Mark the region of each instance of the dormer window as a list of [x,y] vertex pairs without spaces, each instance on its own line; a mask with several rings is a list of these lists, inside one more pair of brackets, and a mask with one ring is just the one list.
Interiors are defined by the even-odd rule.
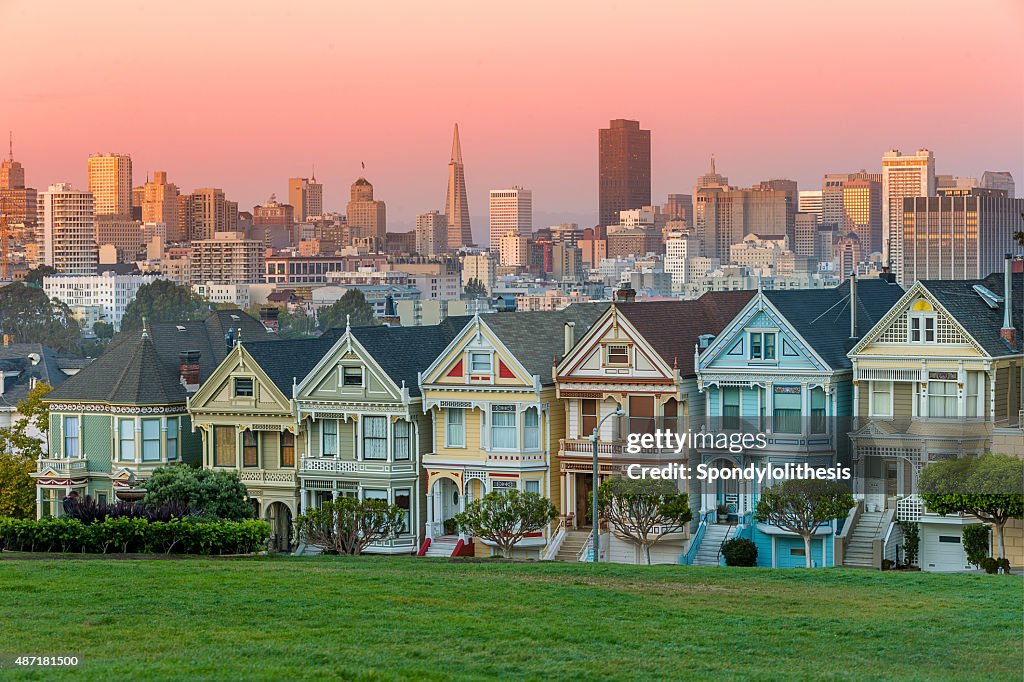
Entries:
[[750,359],[773,361],[776,359],[776,334],[773,332],[750,332]]
[[930,303],[924,300],[920,300],[914,303],[908,316],[909,342],[914,343],[936,343],[936,315]]
[[361,367],[343,367],[342,372],[342,385],[346,387],[363,387],[363,372]]
[[611,365],[628,366],[629,362],[629,346],[624,344],[610,344],[606,346],[606,364]]
[[492,371],[492,363],[490,353],[484,352],[470,352],[470,370],[472,374],[490,374]]
[[239,377],[234,379],[234,397],[253,397],[254,393],[254,386],[252,378],[245,378]]

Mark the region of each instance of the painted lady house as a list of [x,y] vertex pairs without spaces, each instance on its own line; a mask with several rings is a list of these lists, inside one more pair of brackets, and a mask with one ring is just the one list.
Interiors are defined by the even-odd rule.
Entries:
[[[419,378],[424,409],[433,417],[432,445],[422,459],[425,472],[427,555],[450,555],[463,550],[470,542],[477,556],[491,556],[493,549],[484,541],[458,535],[452,519],[466,504],[490,492],[514,489],[537,493],[557,503],[561,496],[558,477],[551,475],[552,457],[564,432],[564,409],[556,399],[552,367],[575,343],[565,330],[572,329],[582,336],[607,309],[606,304],[575,304],[557,312],[498,313],[474,317]],[[537,558],[550,539],[553,528],[547,528],[533,537],[526,538],[519,546],[518,556]]]
[[[767,447],[736,453],[701,449],[694,453],[694,463],[722,468],[794,464],[829,466],[840,460],[848,462],[848,431],[853,408],[852,364],[845,353],[886,314],[904,292],[888,275],[879,279],[850,280],[835,288],[814,290],[759,291],[723,331],[697,355],[697,378],[706,404],[708,429],[717,432],[765,433]],[[800,536],[754,520],[753,515],[761,487],[773,484],[734,479],[699,483],[700,522],[686,559],[687,563],[719,565],[721,543],[735,537],[746,537],[758,546],[758,565],[769,567],[805,566],[807,553]],[[821,528],[812,545],[812,560],[816,566],[836,564],[834,545],[838,523]]]
[[[872,542],[871,566],[878,567],[883,558],[894,559],[899,536],[893,520],[917,521],[920,525],[920,565],[924,570],[951,571],[968,568],[961,540],[963,525],[978,522],[973,517],[930,515],[915,494],[918,473],[931,462],[947,458],[979,455],[987,451],[1024,455],[1022,316],[1024,309],[1024,273],[1010,273],[1010,260],[1006,272],[978,280],[927,280],[914,283],[889,313],[851,350],[857,423],[852,435],[855,465],[863,483],[856,527]],[[1024,562],[1024,530],[1019,520],[1011,520],[1006,527],[1007,556],[1014,567]]]
[[431,450],[433,439],[432,416],[423,409],[417,373],[435,360],[471,318],[456,316],[434,326],[353,328],[345,331],[319,358],[306,377],[299,380],[294,392],[297,418],[303,437],[298,471],[301,508],[308,509],[339,497],[382,500],[406,510],[405,533],[370,547],[368,552],[413,554],[423,541],[425,489],[421,470],[422,454]]
[[150,472],[157,467],[176,462],[199,464],[202,460],[200,439],[194,434],[186,406],[187,399],[228,353],[238,330],[255,338],[268,332],[260,322],[238,309],[214,311],[201,320],[173,323],[154,323],[143,331],[125,331],[116,336],[103,354],[46,396],[50,417],[48,457],[38,461],[36,479],[38,516],[60,516],[62,498],[73,490],[103,502],[120,498],[137,499]]
[[[694,346],[718,335],[754,294],[750,291],[706,293],[698,300],[615,304],[588,331],[578,331],[581,338],[556,368],[556,390],[567,417],[566,433],[558,442],[556,497],[562,518],[546,557],[572,561],[590,559],[591,503],[593,488],[593,444],[589,437],[599,424],[599,481],[622,474],[631,463],[651,464],[688,459],[688,451],[670,455],[654,451],[629,455],[626,451],[627,435],[651,433],[657,428],[667,428],[679,434],[704,415],[704,400],[698,395],[694,359]],[[602,560],[630,563],[641,563],[641,554],[634,544],[605,535],[602,539]],[[652,563],[676,563],[684,550],[689,531],[666,538],[652,549]],[[619,408],[625,413],[621,417],[614,415]]]

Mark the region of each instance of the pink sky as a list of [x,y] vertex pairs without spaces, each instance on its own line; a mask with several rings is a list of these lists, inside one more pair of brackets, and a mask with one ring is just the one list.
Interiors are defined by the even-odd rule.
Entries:
[[163,169],[185,192],[200,186],[221,186],[247,210],[273,193],[286,195],[286,177],[307,174],[315,162],[328,209],[342,210],[362,160],[394,228],[409,227],[416,213],[443,207],[452,122],[459,121],[473,216],[485,218],[487,190],[517,184],[533,189],[536,213],[580,214],[589,223],[596,214],[596,131],[612,118],[636,118],[653,131],[653,192],[658,203],[670,192],[689,192],[712,151],[733,184],[746,185],[768,177],[790,177],[804,188],[818,188],[823,172],[879,168],[884,149],[930,147],[936,154],[938,172],[978,176],[986,169],[1011,171],[1024,191],[1024,52],[1021,48],[1024,2],[995,0],[975,8],[961,1],[741,2],[434,2],[113,2],[53,3],[0,0],[7,63],[0,101],[0,130],[14,129],[16,154],[34,187],[65,180],[84,187],[87,154],[98,151],[129,152],[139,185],[148,171]]

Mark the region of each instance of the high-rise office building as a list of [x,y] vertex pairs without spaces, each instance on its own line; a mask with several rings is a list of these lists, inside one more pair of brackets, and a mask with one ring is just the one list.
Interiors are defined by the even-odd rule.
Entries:
[[153,179],[149,181],[143,186],[142,209],[141,219],[143,223],[157,224],[162,223],[165,227],[168,240],[174,242],[185,241],[189,235],[183,233],[179,212],[179,189],[175,184],[167,182],[167,171],[156,171],[153,175]]
[[350,192],[350,200],[347,205],[346,213],[347,221],[352,239],[374,240],[375,250],[383,250],[386,237],[386,211],[385,202],[374,199],[373,186],[366,178],[360,177],[352,184]]
[[669,221],[678,220],[685,222],[687,229],[693,229],[694,225],[693,220],[693,196],[690,194],[669,194],[666,203],[663,208],[662,213],[666,215]]
[[416,252],[423,256],[434,256],[444,253],[448,247],[448,225],[446,216],[435,210],[427,213],[417,215],[415,232],[416,236]]
[[882,243],[883,263],[888,265],[899,279],[903,271],[902,254],[903,224],[902,213],[904,204],[903,199],[909,197],[934,196],[936,191],[935,162],[933,153],[926,149],[922,149],[913,154],[904,155],[898,150],[888,150],[882,156]]
[[618,119],[610,121],[609,128],[599,130],[599,221],[602,226],[617,225],[620,211],[651,205],[651,134],[649,130],[642,130],[638,121]]
[[856,173],[835,173],[825,175],[822,182],[822,214],[821,223],[835,225],[839,234],[844,235],[854,231],[858,237],[858,245],[863,253],[868,254],[882,250],[882,188],[876,174],[870,174],[863,170]]
[[21,189],[25,187],[25,175],[23,165],[14,159],[13,150],[13,138],[11,137],[9,143],[9,158],[0,164],[0,189]]
[[288,201],[294,211],[294,221],[299,222],[305,222],[311,218],[323,215],[323,191],[322,184],[317,183],[315,177],[309,178],[288,178]]
[[697,191],[695,198],[695,219],[698,227],[696,234],[701,240],[704,256],[726,260],[729,255],[730,246],[740,242],[749,232],[764,235],[793,235],[794,240],[795,213],[792,209],[796,199],[795,192],[787,189],[771,189],[756,187],[747,189],[708,187]]
[[40,262],[51,267],[64,274],[91,275],[96,273],[98,262],[98,250],[95,238],[94,200],[91,193],[77,190],[67,183],[60,183],[49,186],[48,190],[38,193],[37,218]]
[[243,232],[216,232],[211,239],[192,241],[190,262],[190,280],[192,284],[227,284],[260,282],[263,270],[262,259],[263,241],[246,239]]
[[132,214],[132,163],[129,154],[92,154],[88,159],[88,191],[94,196],[95,206],[95,215],[116,215],[130,218]]
[[499,263],[501,266],[518,267],[525,267],[529,265],[530,245],[530,239],[526,236],[515,233],[509,233],[501,236],[499,247]]
[[501,238],[507,234],[516,234],[529,237],[533,230],[532,191],[518,186],[508,189],[491,190],[489,197],[489,244],[492,252],[499,253]]
[[469,206],[465,178],[465,172],[462,155],[458,124],[456,123],[454,128],[451,157],[449,164],[448,182],[444,213],[447,219],[448,249],[457,250],[465,246],[470,246],[474,243],[471,230]]
[[[784,192],[786,204],[786,218],[785,231],[773,234],[785,234],[792,245],[795,240],[795,215],[798,210],[798,197],[799,193],[796,181],[785,179],[772,179],[763,181],[752,187],[753,190],[772,192]],[[768,234],[765,230],[762,234]]]
[[799,211],[795,217],[795,238],[792,245],[793,252],[798,256],[812,258],[816,257],[816,244],[819,222],[819,214],[814,212],[807,212]]
[[16,225],[35,226],[37,217],[37,189],[25,187],[25,173],[23,165],[14,159],[13,150],[13,141],[11,137],[8,159],[0,163],[0,212],[5,214],[9,225]]
[[227,200],[223,191],[218,188],[198,188],[190,194],[179,197],[179,232],[183,233],[186,240],[190,241],[210,239],[218,232],[236,232],[238,225],[238,209],[237,202]]
[[988,189],[999,189],[1007,192],[1008,198],[1013,199],[1015,195],[1015,183],[1012,174],[1007,171],[985,171],[982,175],[980,183],[980,187]]
[[1024,229],[1024,199],[1010,199],[1004,190],[977,188],[950,188],[938,190],[937,197],[908,197],[903,200],[903,248],[902,271],[896,273],[898,280],[908,285],[919,279],[979,279],[1003,269],[1004,254],[1015,250],[1013,234]]
[[276,200],[276,196],[272,194],[268,201],[261,205],[258,205],[253,208],[253,225],[267,225],[282,226],[290,229],[294,225],[295,219],[295,213],[294,206],[289,204],[281,204]]

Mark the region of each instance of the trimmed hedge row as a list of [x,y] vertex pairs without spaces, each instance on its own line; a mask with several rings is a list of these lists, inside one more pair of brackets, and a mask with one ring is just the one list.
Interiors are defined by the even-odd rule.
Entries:
[[263,549],[270,533],[269,524],[256,520],[234,521],[214,521],[190,518],[165,521],[151,521],[141,518],[107,518],[87,525],[76,519],[66,518],[45,518],[37,521],[0,518],[0,550],[46,552],[199,554],[203,555],[251,553]]

